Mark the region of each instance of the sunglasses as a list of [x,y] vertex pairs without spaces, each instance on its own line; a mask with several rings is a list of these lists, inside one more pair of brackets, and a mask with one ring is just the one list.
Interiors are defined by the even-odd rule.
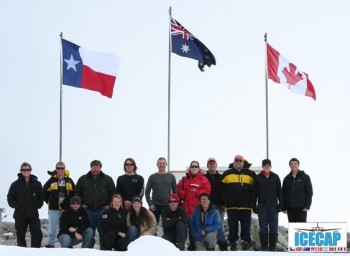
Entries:
[[169,203],[178,203],[178,201],[176,200],[169,200]]
[[30,169],[21,169],[21,172],[29,171],[28,172],[32,170]]
[[190,166],[190,168],[199,168],[199,166]]
[[56,170],[64,170],[66,168],[64,167],[56,167]]
[[239,159],[235,159],[235,162],[243,162],[243,160]]
[[134,166],[134,164],[130,163],[126,163],[125,166]]
[[204,202],[208,202],[209,200],[207,197],[206,199],[202,199],[199,201]]

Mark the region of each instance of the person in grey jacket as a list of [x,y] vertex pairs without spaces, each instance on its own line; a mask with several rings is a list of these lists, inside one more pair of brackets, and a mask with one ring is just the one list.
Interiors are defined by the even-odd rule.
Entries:
[[283,209],[284,213],[287,213],[289,222],[307,222],[307,213],[310,209],[312,201],[313,191],[311,180],[309,176],[303,171],[299,170],[299,159],[293,158],[289,161],[289,165],[291,170],[289,174],[284,178],[282,186],[283,199],[284,205]]
[[[95,160],[90,163],[91,170],[86,174],[80,177],[76,185],[75,190],[75,195],[80,197],[82,200],[82,207],[86,209],[89,218],[90,226],[93,230],[95,235],[96,227],[99,234],[100,241],[103,241],[102,216],[109,207],[109,204],[113,195],[115,192],[115,187],[113,179],[101,171],[102,165],[99,160]],[[89,248],[93,248],[95,243],[94,237]],[[100,247],[103,250],[103,246],[101,242]]]

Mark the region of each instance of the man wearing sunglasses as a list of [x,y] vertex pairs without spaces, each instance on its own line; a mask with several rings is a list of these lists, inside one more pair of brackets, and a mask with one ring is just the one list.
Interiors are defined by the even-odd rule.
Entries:
[[251,238],[250,228],[251,224],[251,213],[253,206],[254,183],[256,174],[247,167],[251,165],[245,165],[245,159],[240,155],[236,155],[232,167],[224,172],[222,182],[225,202],[228,218],[229,232],[228,239],[230,243],[230,251],[237,251],[237,240],[239,239],[238,230],[238,221],[241,225],[241,232],[240,237],[242,241],[242,250],[248,250],[253,246],[253,242]]
[[47,171],[50,177],[44,185],[43,189],[44,199],[48,206],[49,211],[48,212],[49,228],[47,241],[46,248],[54,248],[57,232],[57,228],[59,224],[59,220],[62,213],[65,209],[69,208],[70,204],[70,200],[74,195],[74,191],[75,185],[73,181],[69,176],[70,172],[66,170],[65,163],[60,161],[56,163],[55,170],[53,171]]
[[13,217],[15,220],[15,226],[17,234],[17,246],[26,247],[26,242],[25,238],[28,225],[30,226],[31,240],[31,247],[40,248],[41,246],[42,236],[41,225],[38,210],[42,207],[43,203],[42,185],[35,175],[31,174],[32,168],[30,164],[24,161],[21,165],[17,180],[12,183],[7,194],[7,200],[10,207],[15,209]]

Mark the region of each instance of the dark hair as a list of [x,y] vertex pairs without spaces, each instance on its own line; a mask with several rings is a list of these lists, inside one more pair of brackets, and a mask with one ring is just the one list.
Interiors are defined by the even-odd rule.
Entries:
[[93,160],[90,164],[90,167],[95,166],[97,166],[98,165],[101,169],[102,165],[101,161],[97,160]]
[[199,170],[200,169],[200,165],[198,161],[194,160],[195,161],[191,161],[190,166],[191,168],[192,163],[197,163],[198,165]]
[[289,164],[289,166],[292,161],[296,161],[298,164],[299,165],[300,165],[299,160],[296,158],[292,158],[291,160],[290,158]]
[[136,216],[136,213],[133,207],[131,207],[130,212],[130,221],[134,220],[135,221],[141,225],[144,225],[146,222],[150,227],[153,220],[154,219],[149,215],[154,213],[150,213],[145,207],[141,206],[139,216]]
[[31,165],[27,162],[23,162],[20,167],[21,170],[23,166],[26,166],[30,168],[31,171],[32,169]]
[[126,170],[125,165],[127,161],[129,161],[133,163],[134,165],[134,171],[136,174],[137,166],[135,160],[132,158],[127,158],[124,162],[123,168],[124,166],[124,170],[126,173]]
[[206,193],[201,193],[199,197],[199,200],[202,196],[206,196],[209,200],[210,198],[210,196]]

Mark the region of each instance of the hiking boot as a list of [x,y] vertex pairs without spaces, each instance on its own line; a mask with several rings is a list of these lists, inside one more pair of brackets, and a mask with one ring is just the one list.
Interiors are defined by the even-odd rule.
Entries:
[[234,243],[230,243],[230,251],[237,251],[237,246],[236,242],[232,242]]
[[184,246],[185,248],[184,243],[178,242],[180,243],[176,243],[175,245],[180,251],[184,251]]
[[215,251],[215,248],[207,248],[206,251]]
[[194,244],[189,244],[187,248],[187,251],[195,251],[195,247]]
[[254,243],[253,241],[247,242],[249,241],[244,241],[241,243],[242,249],[243,250],[249,250],[252,245],[253,247]]
[[45,248],[56,248],[52,245],[45,245]]
[[230,246],[226,243],[219,243],[218,246],[221,252],[222,251],[228,251],[228,246]]

